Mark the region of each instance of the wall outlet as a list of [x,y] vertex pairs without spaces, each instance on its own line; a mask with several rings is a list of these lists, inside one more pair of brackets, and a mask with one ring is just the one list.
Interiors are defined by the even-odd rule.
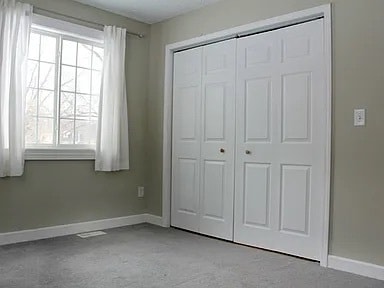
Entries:
[[365,121],[366,113],[365,109],[355,109],[354,112],[354,126],[365,126]]
[[144,187],[138,187],[138,196],[139,198],[143,198],[145,194],[144,189]]

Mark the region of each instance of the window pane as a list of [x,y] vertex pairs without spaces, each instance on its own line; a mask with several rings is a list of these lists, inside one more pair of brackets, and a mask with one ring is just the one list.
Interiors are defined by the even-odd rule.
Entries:
[[[101,82],[101,72],[103,65],[104,49],[91,45],[80,43],[75,40],[62,40],[61,62],[57,61],[60,34],[52,34],[48,35],[40,34],[37,30],[30,35],[30,44],[28,53],[28,88],[26,97],[25,138],[26,144],[67,145],[87,145],[96,143],[97,128],[98,124],[99,98]],[[59,74],[61,86],[57,87],[57,78]],[[56,125],[59,129],[58,139],[56,139]],[[61,67],[55,65],[61,63]]]
[[82,120],[76,120],[75,129],[75,144],[82,144],[80,145],[88,144],[92,144],[92,145],[96,144],[97,126],[97,119],[93,119],[92,121]]
[[61,119],[60,122],[60,144],[73,144],[74,136],[74,120]]
[[87,69],[78,68],[77,71],[77,89],[76,89],[78,93],[90,94],[91,84],[91,71]]
[[100,95],[101,79],[101,72],[96,71],[92,71],[92,89],[91,93],[95,95]]
[[93,58],[92,69],[101,71],[102,69],[103,63],[104,51],[102,48],[96,47],[94,45],[93,50]]
[[39,58],[40,37],[40,35],[36,33],[32,33],[30,34],[29,53],[28,58],[31,59],[38,60]]
[[89,144],[90,142],[90,126],[91,126],[89,121],[77,120],[76,119],[76,124],[75,133],[76,137],[75,138],[75,144]]
[[37,89],[29,88],[28,87],[26,98],[26,111],[25,111],[27,116],[36,116],[37,114],[37,101],[38,99],[37,95],[38,91]]
[[62,49],[62,63],[75,66],[76,65],[77,49],[77,42],[75,42],[67,40],[63,40]]
[[55,65],[53,64],[44,63],[40,63],[40,66],[39,87],[45,89],[54,90],[55,86]]
[[74,93],[62,92],[61,94],[60,113],[60,117],[65,118],[74,118],[75,108],[75,95]]
[[82,94],[77,94],[76,97],[76,119],[84,119],[84,118],[88,119],[90,115],[90,104],[91,106],[90,99],[90,95]]
[[53,136],[54,131],[53,126],[53,119],[49,118],[38,118],[38,143],[41,144],[53,144]]
[[54,91],[40,90],[39,97],[39,116],[43,116],[52,117],[54,116]]
[[63,65],[61,71],[62,74],[61,79],[61,89],[65,91],[75,92],[75,83],[76,73],[76,69],[75,67],[67,66]]
[[78,59],[77,66],[78,66],[91,69],[92,53],[92,46],[79,43],[78,46]]
[[91,96],[91,117],[98,117],[99,111],[99,96]]
[[56,61],[56,38],[54,37],[43,35],[42,34],[41,38],[40,61],[45,61],[53,63],[57,62]]
[[37,88],[38,86],[38,73],[39,63],[38,61],[28,60],[27,83],[28,87],[32,87]]
[[89,130],[90,136],[90,144],[92,145],[96,145],[97,133],[98,123],[98,119],[96,118],[91,118]]
[[25,122],[25,140],[26,144],[36,144],[37,133],[37,129],[36,124],[37,124],[36,117],[26,117]]

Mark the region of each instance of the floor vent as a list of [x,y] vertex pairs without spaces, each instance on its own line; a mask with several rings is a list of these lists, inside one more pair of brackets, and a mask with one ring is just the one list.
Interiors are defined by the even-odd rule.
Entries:
[[89,232],[85,233],[77,234],[77,236],[84,239],[85,238],[95,237],[98,236],[105,235],[106,233],[102,231],[96,231],[92,232]]

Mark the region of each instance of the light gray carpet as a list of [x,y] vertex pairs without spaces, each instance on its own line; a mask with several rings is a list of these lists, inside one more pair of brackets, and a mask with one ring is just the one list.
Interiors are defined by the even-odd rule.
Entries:
[[279,254],[242,246],[173,229],[166,229],[146,224],[108,230],[108,235],[85,239],[71,236],[0,247],[0,288],[7,288],[79,288],[109,288],[122,287],[127,288],[148,287],[168,288],[172,287],[187,288],[219,287],[224,288],[252,287],[285,288],[384,288],[384,282],[379,281],[329,269],[322,268],[316,263]]

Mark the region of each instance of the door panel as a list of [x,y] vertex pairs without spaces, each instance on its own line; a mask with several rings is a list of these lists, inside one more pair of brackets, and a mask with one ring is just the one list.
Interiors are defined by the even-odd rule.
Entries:
[[306,72],[304,73],[298,73],[282,76],[283,85],[282,90],[282,97],[283,107],[282,111],[283,115],[282,120],[283,118],[283,142],[294,142],[298,141],[303,142],[310,142],[311,128],[311,73]]
[[198,172],[198,162],[194,159],[183,159],[179,158],[178,168],[179,174],[175,187],[178,192],[175,200],[177,204],[179,213],[183,213],[197,215],[198,211],[198,198],[196,192],[196,183],[198,179],[197,170]]
[[214,141],[225,141],[225,117],[226,87],[225,83],[217,83],[219,84],[206,85],[205,89],[205,130],[204,128],[205,139],[203,139],[207,142]]
[[204,193],[203,196],[204,197],[203,201],[204,205],[202,213],[202,217],[209,218],[220,221],[224,221],[224,207],[225,185],[224,181],[225,177],[225,162],[221,161],[205,161],[203,170],[204,172],[204,184],[203,191],[208,191],[211,193]]
[[318,260],[320,258],[322,222],[321,216],[322,199],[325,176],[325,107],[323,35],[323,19],[238,39],[237,62],[237,80],[236,107],[237,111],[236,138],[235,230],[233,239],[237,242]]
[[177,115],[180,120],[180,140],[192,140],[197,141],[196,136],[198,130],[198,126],[199,120],[198,122],[196,118],[198,103],[196,103],[196,95],[200,93],[197,90],[199,89],[198,85],[193,87],[189,87],[183,88],[178,89],[178,94],[180,98],[179,100],[180,106],[178,113],[180,115]]
[[200,232],[209,235],[229,240],[233,240],[233,213],[234,179],[235,109],[235,76],[236,40],[234,39],[214,44],[208,45],[203,48],[203,60],[202,91],[202,122],[201,131],[204,136],[201,140],[201,174],[200,207],[202,207],[200,222]]
[[260,39],[254,39],[253,43],[247,47],[245,47],[245,54],[243,59],[239,59],[237,60],[243,61],[244,66],[248,68],[257,67],[260,65],[265,64],[270,64],[272,59],[272,48],[273,48],[270,42],[262,38],[258,38]]
[[307,235],[308,235],[309,215],[309,201],[311,192],[310,177],[311,176],[310,167],[289,165],[282,165],[282,169],[281,173],[282,177],[281,184],[281,224],[280,231],[292,232]]
[[[244,168],[244,205],[244,217],[243,221],[244,225],[269,228],[270,200],[271,185],[270,180],[270,164],[245,163]],[[256,194],[255,191],[259,191]]]
[[[271,109],[271,78],[263,78],[261,79],[250,79],[246,81],[245,108],[245,138],[245,142],[270,142]],[[258,125],[252,125],[252,123],[258,123]]]
[[187,229],[193,231],[198,232],[199,228],[200,198],[200,153],[201,123],[201,94],[202,48],[196,48],[186,51],[176,53],[174,59],[174,85],[173,98],[174,104],[173,117],[173,121],[172,186],[172,198],[171,225],[177,227]]

